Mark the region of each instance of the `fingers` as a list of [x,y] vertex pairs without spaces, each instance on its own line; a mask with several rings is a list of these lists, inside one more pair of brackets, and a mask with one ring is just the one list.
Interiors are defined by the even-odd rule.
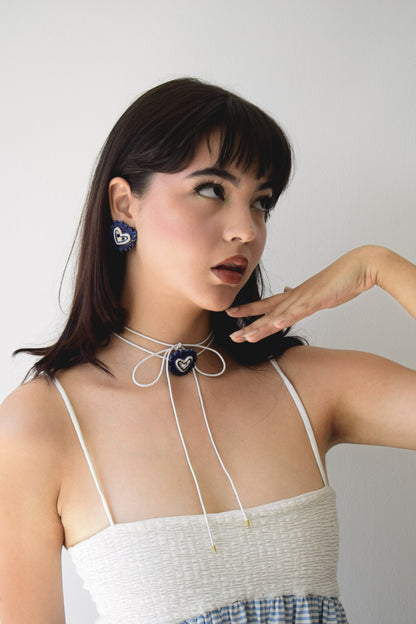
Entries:
[[234,342],[240,343],[245,341],[252,342],[256,342],[287,327],[291,324],[286,317],[281,317],[274,320],[264,320],[270,318],[268,316],[257,320],[246,327],[231,334],[230,337]]
[[285,292],[260,301],[242,305],[238,307],[227,310],[228,314],[233,317],[263,316],[246,327],[231,334],[230,337],[234,342],[256,342],[291,325],[292,321],[288,314],[288,309],[289,303],[288,299],[293,289],[286,287]]
[[226,310],[227,314],[232,317],[238,318],[263,315],[267,314],[278,305],[280,299],[283,300],[287,297],[286,293],[283,293],[257,301],[230,308]]
[[261,317],[249,325],[230,335],[231,339],[236,342],[256,342],[309,316],[321,310],[328,309],[344,304],[365,290],[374,285],[374,280],[365,280],[367,262],[362,256],[360,248],[349,252],[321,271],[294,288],[286,286],[283,293],[264,300],[250,303],[226,310],[229,315],[237,318],[242,317],[257,316]]

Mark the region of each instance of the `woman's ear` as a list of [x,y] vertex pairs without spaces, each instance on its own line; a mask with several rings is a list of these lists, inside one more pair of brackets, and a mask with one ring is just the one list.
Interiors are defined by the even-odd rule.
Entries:
[[132,217],[133,219],[132,206],[133,198],[130,186],[126,180],[120,177],[111,178],[108,189],[110,208],[113,221],[114,220],[122,221],[132,226]]

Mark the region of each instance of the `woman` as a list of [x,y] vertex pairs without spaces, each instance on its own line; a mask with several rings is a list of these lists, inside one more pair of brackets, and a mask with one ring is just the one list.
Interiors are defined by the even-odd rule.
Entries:
[[0,616],[2,623],[64,623],[60,565],[61,545],[69,549],[105,623],[330,622],[346,622],[336,583],[338,537],[334,496],[323,466],[326,451],[337,443],[348,442],[416,448],[416,372],[370,354],[314,349],[288,333],[289,325],[316,311],[342,304],[375,285],[383,287],[416,318],[416,267],[389,250],[372,245],[355,249],[298,287],[261,301],[260,259],[266,238],[266,220],[290,176],[290,149],[282,130],[258,108],[222,89],[191,79],[178,79],[159,86],[140,97],[121,117],[105,143],[91,186],[83,221],[77,280],[71,312],[61,338],[49,348],[28,350],[39,357],[32,380],[15,391],[2,405],[0,424],[0,537]]

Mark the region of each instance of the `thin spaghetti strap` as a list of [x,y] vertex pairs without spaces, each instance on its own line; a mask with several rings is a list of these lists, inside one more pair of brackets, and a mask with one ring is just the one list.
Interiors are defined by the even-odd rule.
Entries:
[[270,362],[279,374],[291,396],[302,418],[318,467],[325,486],[329,485],[325,470],[321,459],[318,447],[312,427],[308,416],[304,406],[297,392],[292,384],[274,359],[271,359]]
[[100,483],[90,456],[84,440],[80,426],[74,410],[68,397],[64,389],[58,380],[54,376],[53,381],[61,396],[65,404],[69,414],[87,462],[93,479],[101,499],[105,513],[111,526],[115,524],[109,506],[105,497]]

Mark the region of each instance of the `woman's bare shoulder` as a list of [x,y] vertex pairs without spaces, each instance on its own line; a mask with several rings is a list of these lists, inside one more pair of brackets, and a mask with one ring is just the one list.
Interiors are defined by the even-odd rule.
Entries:
[[335,361],[342,357],[343,352],[338,350],[305,345],[299,345],[286,350],[278,359],[279,364],[284,371],[290,377],[301,378],[306,377],[316,381],[322,374],[327,372],[327,369],[332,367]]
[[63,432],[63,419],[58,416],[62,413],[62,408],[57,391],[52,381],[44,375],[23,384],[10,393],[0,406],[0,437],[4,442],[22,444],[40,444],[44,445],[53,440],[55,448],[57,439]]
[[322,390],[327,384],[328,374],[333,374],[333,368],[339,352],[329,349],[304,345],[300,345],[291,348],[284,352],[277,360],[280,367],[298,391],[302,393],[315,394],[318,389],[322,398]]
[[316,436],[320,441],[321,448],[326,452],[333,444],[335,410],[338,400],[343,373],[347,368],[353,366],[358,352],[351,357],[354,352],[301,345],[291,348],[285,352],[278,360],[279,365],[291,382],[300,396],[315,430]]
[[[369,413],[368,403],[375,404],[377,398],[374,393],[374,389],[386,388],[394,378],[396,386],[402,386],[402,396],[413,396],[409,387],[414,387],[414,372],[380,356],[362,351],[333,349],[303,346],[297,346],[285,352],[279,359],[279,364],[300,395],[312,419],[330,433],[331,444],[340,437],[336,430],[340,411],[345,411],[345,405],[348,404],[349,419],[352,423],[351,413],[360,413],[360,406],[367,406],[364,412]],[[384,402],[386,403],[385,391]]]
[[360,375],[363,370],[372,370],[376,372],[381,367],[393,364],[389,359],[364,351],[335,349],[306,346],[302,345],[291,348],[284,352],[278,361],[282,368],[288,375],[300,380],[308,381],[319,386],[329,385],[342,387],[344,376]]
[[334,402],[339,393],[343,391],[346,377],[350,377],[356,374],[362,369],[371,366],[375,367],[384,358],[368,353],[359,351],[334,349],[301,345],[289,349],[282,354],[278,361],[282,369],[296,387],[321,401],[326,400]]

